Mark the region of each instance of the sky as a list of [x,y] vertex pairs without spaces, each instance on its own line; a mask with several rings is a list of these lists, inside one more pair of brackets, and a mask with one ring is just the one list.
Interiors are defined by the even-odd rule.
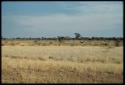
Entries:
[[75,32],[76,33],[80,33],[83,37],[93,37],[91,36],[100,37],[123,37],[123,2],[121,1],[94,1],[51,1],[46,2],[44,1],[17,1],[3,1],[2,4],[2,36],[5,37],[13,38],[18,37],[49,37],[64,36],[68,36],[73,37]]

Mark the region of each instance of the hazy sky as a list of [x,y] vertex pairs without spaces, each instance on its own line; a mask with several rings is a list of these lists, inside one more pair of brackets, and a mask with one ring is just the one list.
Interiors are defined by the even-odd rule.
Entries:
[[81,34],[82,36],[86,36],[91,37],[91,36],[110,37],[123,37],[123,2],[119,1],[110,2],[108,1],[106,2],[102,1],[98,2],[84,1],[74,1],[64,2],[58,1],[60,2],[55,1],[51,2],[47,2],[43,1],[39,2],[32,1],[28,2],[24,1],[25,2],[15,1],[16,2],[12,1],[11,2],[7,1],[6,2],[2,2],[2,36],[5,37],[47,37],[66,36],[74,36],[74,33],[77,32]]

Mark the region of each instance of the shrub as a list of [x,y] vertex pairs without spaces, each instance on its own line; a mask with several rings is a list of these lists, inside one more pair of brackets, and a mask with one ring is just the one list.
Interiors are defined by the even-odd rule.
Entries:
[[115,46],[120,46],[119,41],[116,41],[115,44]]

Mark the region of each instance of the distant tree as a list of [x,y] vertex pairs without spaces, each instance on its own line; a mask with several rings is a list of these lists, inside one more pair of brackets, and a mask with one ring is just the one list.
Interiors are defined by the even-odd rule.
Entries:
[[74,33],[75,35],[75,39],[78,39],[82,36],[78,33]]
[[58,41],[61,43],[64,39],[64,37],[57,36]]

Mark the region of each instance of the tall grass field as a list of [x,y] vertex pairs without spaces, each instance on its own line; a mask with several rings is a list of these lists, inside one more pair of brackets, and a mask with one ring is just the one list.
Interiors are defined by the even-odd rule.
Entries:
[[77,46],[67,46],[63,45],[59,46],[52,45],[48,46],[32,45],[33,46],[25,45],[24,46],[18,45],[3,45],[2,48],[2,83],[123,83],[123,46],[94,46],[90,45],[82,46],[81,45]]

